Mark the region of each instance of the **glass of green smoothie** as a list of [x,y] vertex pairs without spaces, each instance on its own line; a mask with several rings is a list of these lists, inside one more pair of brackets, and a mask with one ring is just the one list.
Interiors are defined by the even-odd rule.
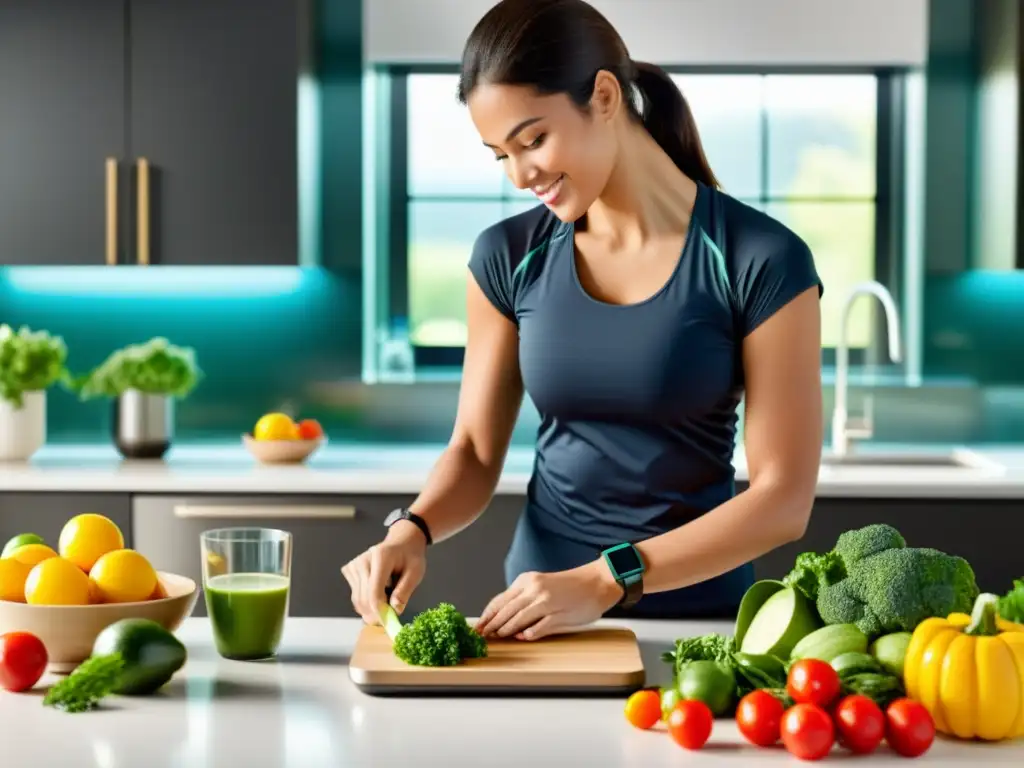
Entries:
[[239,660],[258,660],[274,657],[279,645],[288,608],[292,551],[292,535],[284,530],[240,527],[209,530],[201,533],[201,553],[203,564],[203,583],[206,606],[218,652],[225,658]]

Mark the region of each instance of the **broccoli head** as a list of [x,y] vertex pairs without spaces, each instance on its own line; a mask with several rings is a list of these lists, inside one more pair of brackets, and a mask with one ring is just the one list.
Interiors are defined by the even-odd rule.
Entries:
[[421,666],[453,666],[468,658],[481,658],[487,656],[487,643],[468,623],[464,616],[450,603],[441,603],[437,607],[426,610],[417,615],[413,621],[403,626],[394,638],[393,649],[397,657],[409,664]]
[[870,637],[897,631],[912,631],[921,620],[933,616],[944,616],[951,612],[970,612],[979,591],[973,570],[966,560],[927,548],[908,548],[902,535],[888,524],[872,524],[840,534],[832,551],[822,554],[807,552],[798,556],[793,570],[784,579],[786,585],[798,589],[814,601],[821,618],[828,624],[853,623]]

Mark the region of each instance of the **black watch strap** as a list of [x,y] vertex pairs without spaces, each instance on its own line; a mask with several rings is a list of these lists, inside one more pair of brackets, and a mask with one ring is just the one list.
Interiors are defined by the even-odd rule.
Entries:
[[624,608],[631,608],[644,596],[644,586],[642,578],[623,585],[624,595],[617,607]]
[[426,522],[423,518],[407,509],[398,509],[389,514],[385,520],[385,526],[388,527],[401,520],[408,520],[417,526],[423,534],[429,547],[433,543],[431,534]]

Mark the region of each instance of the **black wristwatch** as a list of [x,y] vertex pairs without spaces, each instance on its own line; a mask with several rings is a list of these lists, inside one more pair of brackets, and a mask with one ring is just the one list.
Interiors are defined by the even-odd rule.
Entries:
[[415,524],[421,531],[425,537],[428,546],[432,544],[432,537],[429,528],[423,518],[407,509],[397,509],[388,514],[384,522],[385,527],[390,528],[392,525],[401,520],[407,520]]

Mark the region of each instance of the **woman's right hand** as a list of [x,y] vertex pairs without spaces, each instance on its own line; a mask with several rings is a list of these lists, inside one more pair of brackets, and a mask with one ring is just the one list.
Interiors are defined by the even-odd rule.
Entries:
[[373,546],[343,566],[341,570],[351,589],[351,598],[353,606],[367,624],[380,624],[379,606],[388,602],[384,589],[390,584],[394,584],[390,599],[391,605],[400,615],[423,578],[426,567],[426,542],[422,533],[414,524],[401,521],[390,528],[383,541]]

